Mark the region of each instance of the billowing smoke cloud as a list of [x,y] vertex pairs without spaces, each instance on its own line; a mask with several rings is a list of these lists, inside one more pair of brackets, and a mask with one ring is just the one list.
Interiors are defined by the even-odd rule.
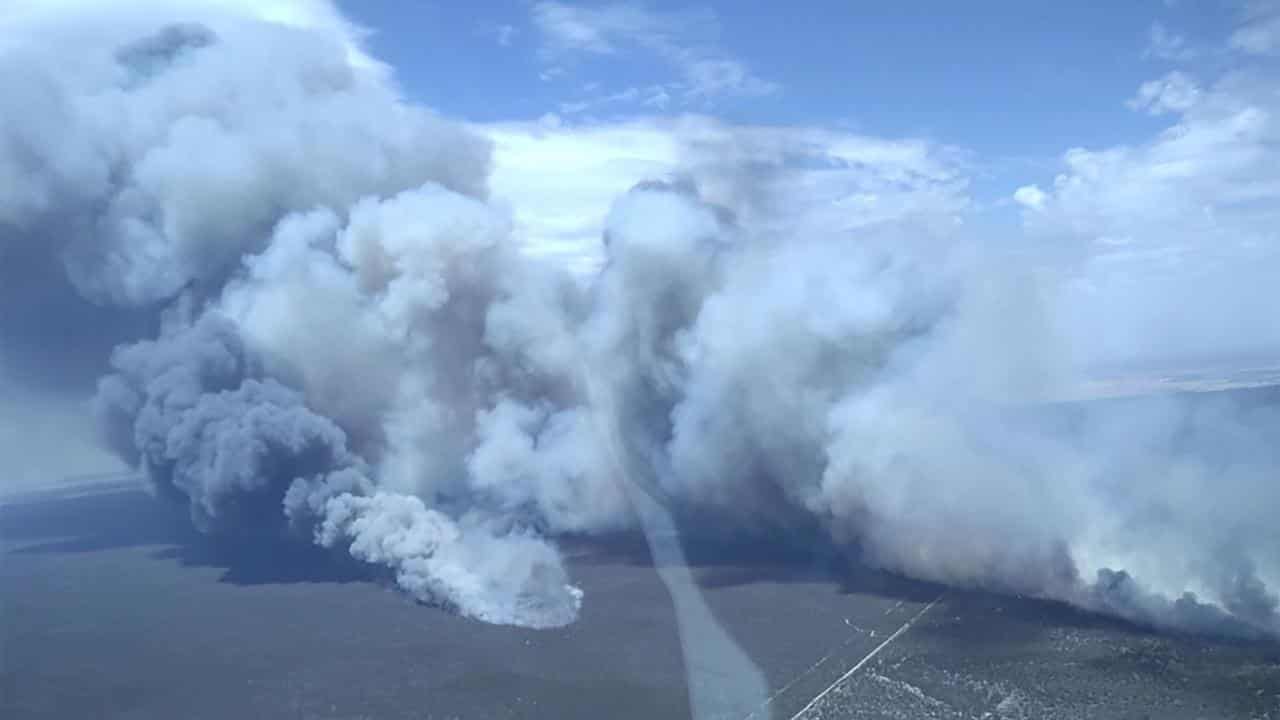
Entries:
[[911,576],[1051,597],[1158,625],[1248,633],[1277,631],[1276,558],[1270,550],[1280,538],[1268,512],[1280,495],[1274,484],[1280,411],[1263,401],[1170,397],[1071,405],[1045,401],[1066,388],[1050,319],[1034,285],[1005,276],[1016,269],[931,260],[901,249],[832,238],[758,237],[740,229],[718,228],[712,210],[678,194],[641,191],[621,200],[610,219],[611,260],[596,313],[603,347],[624,348],[633,365],[611,372],[620,395],[623,432],[639,461],[657,468],[658,490],[697,525],[776,537],[816,525],[849,553]]
[[[9,107],[0,131],[0,166],[15,174],[0,207],[0,251],[5,252],[6,350],[98,351],[80,336],[81,329],[107,325],[106,340],[118,342],[162,326],[160,338],[123,345],[113,353],[96,402],[108,442],[123,458],[142,467],[159,492],[189,504],[194,523],[204,531],[272,538],[289,532],[389,568],[399,584],[416,597],[487,621],[537,626],[563,624],[575,616],[579,600],[554,547],[537,535],[536,515],[523,509],[530,492],[493,490],[494,502],[469,502],[461,483],[478,411],[502,414],[492,399],[501,395],[536,416],[554,389],[537,376],[541,353],[554,352],[516,310],[493,326],[495,348],[510,346],[510,358],[486,350],[485,315],[504,311],[504,284],[516,283],[505,219],[484,206],[487,142],[402,101],[377,71],[351,64],[349,46],[331,32],[259,22],[197,4],[176,13],[158,6],[124,12],[33,15],[42,42],[6,48],[2,62]],[[542,419],[547,436],[577,433],[573,418]],[[38,324],[17,315],[45,311]],[[24,332],[35,325],[60,332]],[[544,315],[555,318],[554,296]],[[525,358],[521,344],[538,346]]]
[[1278,530],[1268,511],[1279,501],[1276,409],[1229,399],[1196,403],[1174,398],[1077,406],[1045,402],[1062,391],[1070,349],[1060,345],[1034,276],[962,248],[900,241],[885,227],[868,239],[768,217],[773,206],[735,182],[645,182],[617,200],[606,221],[604,269],[586,285],[520,254],[508,215],[486,203],[487,143],[399,99],[380,71],[350,62],[351,49],[332,34],[202,11],[153,11],[120,18],[77,17],[43,46],[8,48],[0,63],[28,112],[0,121],[0,164],[24,190],[0,201],[0,249],[31,287],[75,292],[47,322],[77,328],[102,315],[123,319],[95,403],[108,444],[210,533],[317,543],[383,568],[413,597],[484,621],[546,627],[572,622],[582,602],[552,539],[636,527],[630,482],[701,534],[737,538],[819,537],[853,557],[915,577],[1050,597],[1157,625],[1277,634]]

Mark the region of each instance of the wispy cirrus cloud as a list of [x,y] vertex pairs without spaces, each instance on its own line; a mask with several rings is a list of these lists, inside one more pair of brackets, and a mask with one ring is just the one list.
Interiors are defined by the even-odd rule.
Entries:
[[1280,55],[1280,3],[1273,0],[1254,0],[1245,6],[1243,24],[1230,36],[1230,44],[1233,49],[1256,55]]
[[[666,68],[674,77],[659,84],[664,94],[688,103],[706,102],[715,98],[765,96],[779,91],[779,85],[756,74],[745,61],[728,52],[718,43],[719,25],[717,17],[710,9],[682,11],[659,11],[640,4],[618,3],[595,6],[582,6],[553,1],[535,3],[532,9],[532,21],[541,43],[541,54],[547,65],[558,66],[564,62],[595,58],[633,58],[638,62],[655,63]],[[619,101],[605,96],[590,98],[588,104]],[[613,93],[628,92],[629,87]]]
[[1126,104],[1132,109],[1141,111],[1157,116],[1171,112],[1182,112],[1190,109],[1200,99],[1201,91],[1197,82],[1185,73],[1175,70],[1161,78],[1143,83],[1135,96]]
[[514,25],[508,24],[502,24],[493,29],[493,34],[498,44],[504,48],[511,45],[515,37],[519,34],[517,29]]
[[1147,44],[1143,51],[1143,57],[1150,59],[1169,61],[1183,61],[1192,59],[1199,53],[1191,46],[1184,35],[1174,31],[1159,22],[1154,22],[1148,31]]

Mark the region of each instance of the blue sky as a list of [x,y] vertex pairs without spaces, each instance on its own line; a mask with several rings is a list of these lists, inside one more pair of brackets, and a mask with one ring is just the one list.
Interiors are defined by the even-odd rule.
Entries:
[[[1074,147],[1103,147],[1143,142],[1169,125],[1169,118],[1136,111],[1127,104],[1141,85],[1193,59],[1212,74],[1224,60],[1209,51],[1240,24],[1241,6],[1228,2],[1178,2],[1147,0],[1117,3],[917,2],[832,2],[588,3],[499,0],[472,3],[347,0],[339,5],[346,15],[372,32],[366,40],[370,52],[393,67],[407,95],[448,115],[479,123],[518,122],[551,116],[578,125],[597,125],[640,117],[702,114],[733,124],[826,127],[874,137],[921,139],[965,154],[967,187],[979,213],[971,220],[1002,226],[1018,223],[1012,191],[1028,182],[1052,179],[1062,154]],[[709,78],[693,79],[698,66],[713,68]]]
[[[620,17],[610,33],[610,49],[559,46],[548,35],[548,7],[578,9],[603,21],[610,8],[636,10],[630,24],[635,33],[661,32],[683,47],[697,47],[710,58],[738,64],[763,85],[753,91],[729,88],[700,97],[673,97],[661,108],[635,100],[607,102],[575,113],[605,119],[647,112],[709,112],[730,122],[827,124],[875,134],[924,136],[991,155],[1052,156],[1074,145],[1128,143],[1149,134],[1161,123],[1125,108],[1136,87],[1171,62],[1150,50],[1153,28],[1161,27],[1190,47],[1226,33],[1233,16],[1223,7],[1207,2],[1171,4],[1155,0],[1116,3],[922,2],[818,2],[795,5],[772,2],[664,3],[607,5],[496,1],[469,3],[347,0],[342,6],[347,15],[374,32],[368,41],[373,54],[393,65],[408,94],[447,113],[476,121],[521,120],[618,93],[680,81],[678,63],[626,37],[628,19]],[[641,26],[653,18],[658,30]]]

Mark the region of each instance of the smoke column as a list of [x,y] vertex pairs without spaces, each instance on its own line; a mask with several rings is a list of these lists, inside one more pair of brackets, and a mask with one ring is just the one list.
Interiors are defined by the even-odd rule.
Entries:
[[[0,196],[0,275],[6,367],[57,354],[77,359],[73,373],[99,373],[95,406],[107,446],[144,472],[159,495],[188,506],[195,526],[213,535],[316,543],[386,569],[412,597],[487,622],[547,627],[572,623],[583,600],[555,546],[556,535],[611,532],[643,525],[631,502],[637,489],[700,534],[730,539],[819,538],[854,559],[917,578],[1047,597],[1161,626],[1220,632],[1280,634],[1277,605],[1278,410],[1226,399],[1193,403],[1177,398],[1070,405],[1043,402],[1062,388],[1064,347],[1028,274],[971,248],[922,243],[892,228],[861,239],[771,217],[772,204],[703,194],[702,185],[742,189],[751,177],[645,182],[618,199],[606,220],[604,269],[585,282],[522,256],[508,215],[486,201],[489,149],[486,141],[399,98],[384,68],[361,58],[341,32],[255,20],[199,4],[178,13],[159,3],[123,13],[33,16],[40,43],[0,46],[0,172],[9,191]],[[14,319],[35,313],[61,333],[36,333]],[[735,170],[699,164],[702,175]]]

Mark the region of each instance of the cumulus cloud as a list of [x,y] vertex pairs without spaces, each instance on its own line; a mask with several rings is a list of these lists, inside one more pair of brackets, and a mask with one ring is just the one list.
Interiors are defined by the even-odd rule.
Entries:
[[[1208,80],[1191,70],[1175,71],[1140,85],[1129,107],[1169,121],[1168,126],[1148,141],[1103,148],[1072,148],[1062,156],[1062,170],[1050,184],[1017,191],[1028,232],[1064,256],[1075,283],[1064,303],[1083,342],[1096,356],[1114,360],[1144,356],[1184,364],[1209,362],[1211,353],[1246,364],[1280,347],[1280,335],[1269,327],[1243,326],[1222,320],[1249,314],[1272,303],[1263,278],[1279,270],[1276,201],[1280,186],[1275,170],[1280,161],[1275,149],[1277,111],[1273,71],[1265,64],[1244,59]],[[1100,330],[1088,317],[1105,309],[1112,319]],[[1196,289],[1191,293],[1178,293],[1177,287]]]
[[1047,197],[1046,193],[1036,185],[1021,186],[1014,192],[1013,197],[1016,202],[1025,207],[1033,209],[1038,209],[1042,207]]

